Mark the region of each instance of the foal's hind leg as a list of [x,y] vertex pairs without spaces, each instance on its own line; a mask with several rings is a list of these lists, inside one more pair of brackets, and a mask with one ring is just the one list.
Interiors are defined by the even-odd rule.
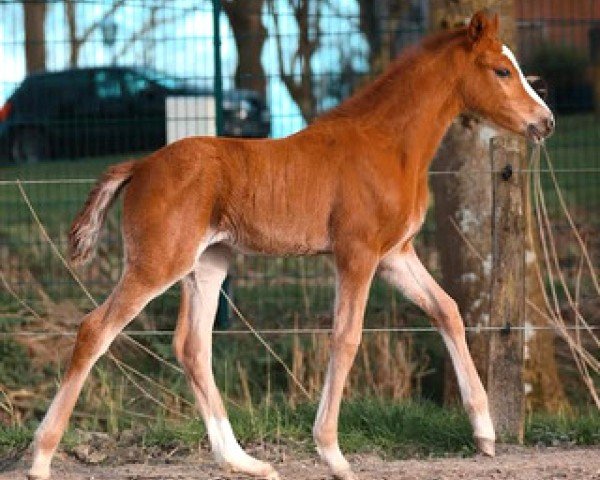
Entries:
[[132,271],[126,271],[118,285],[108,299],[85,317],[80,325],[70,363],[60,387],[43,421],[39,426],[35,435],[33,463],[28,475],[30,479],[47,479],[50,475],[50,461],[61,438],[85,380],[97,359],[104,354],[113,340],[124,327],[137,315],[147,302],[168,287],[168,285],[150,285]]
[[433,318],[434,323],[441,333],[452,360],[457,377],[463,403],[471,421],[477,446],[482,453],[493,456],[494,452],[495,433],[489,410],[487,396],[466,344],[464,325],[456,304],[452,298],[438,285],[421,263],[412,247],[408,251],[391,254],[381,262],[381,275],[395,286]]
[[277,479],[278,475],[271,465],[251,457],[242,450],[234,435],[213,376],[211,359],[212,351],[212,330],[218,303],[220,287],[227,273],[230,256],[229,248],[220,246],[213,246],[203,253],[193,271],[182,281],[182,303],[174,342],[175,354],[184,367],[206,426],[212,450],[216,460],[234,471],[268,479]]

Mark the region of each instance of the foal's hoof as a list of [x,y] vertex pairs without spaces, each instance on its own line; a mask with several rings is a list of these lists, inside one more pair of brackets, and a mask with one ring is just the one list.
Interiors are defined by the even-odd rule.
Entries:
[[27,480],[50,480],[50,476],[42,476],[30,474],[27,474],[26,476]]
[[495,456],[495,441],[492,439],[488,439],[480,437],[475,437],[476,448],[478,452],[486,456],[493,457]]
[[269,464],[262,462],[256,461],[259,465],[259,467],[250,469],[241,467],[238,465],[225,464],[224,469],[232,473],[240,473],[245,474],[257,479],[264,480],[281,480],[281,479],[277,471]]
[[345,469],[347,470],[335,471],[333,473],[333,478],[336,480],[358,480],[358,477],[349,469]]
[[267,480],[280,480],[280,477],[277,471],[273,470],[264,478]]

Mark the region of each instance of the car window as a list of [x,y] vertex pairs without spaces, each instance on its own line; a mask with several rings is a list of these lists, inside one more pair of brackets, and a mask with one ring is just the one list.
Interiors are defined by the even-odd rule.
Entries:
[[150,84],[149,80],[145,78],[138,74],[130,72],[126,72],[124,77],[125,79],[125,84],[127,92],[132,96],[137,96],[142,92],[148,90]]
[[94,83],[95,93],[97,97],[102,99],[119,98],[123,96],[122,87],[119,75],[115,72],[103,71],[99,71],[94,74]]
[[150,69],[143,70],[144,75],[152,81],[164,88],[169,89],[178,89],[185,88],[186,84],[184,80],[179,78],[168,75],[164,73],[155,71]]

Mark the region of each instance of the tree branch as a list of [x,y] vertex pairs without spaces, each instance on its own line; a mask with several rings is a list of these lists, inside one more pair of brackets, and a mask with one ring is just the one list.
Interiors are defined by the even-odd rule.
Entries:
[[69,63],[71,67],[77,66],[79,61],[79,55],[81,47],[99,27],[125,3],[125,0],[116,0],[107,11],[103,14],[101,18],[87,27],[81,36],[78,36],[77,31],[77,27],[76,14],[74,0],[64,0],[65,14],[67,21],[69,33],[69,38],[71,50],[70,52]]
[[[290,60],[289,68],[287,72],[283,56],[279,26],[278,15],[275,11],[273,0],[268,0],[268,8],[273,18],[275,29],[275,34],[280,76],[289,93],[300,109],[303,117],[309,123],[316,113],[316,106],[317,102],[314,90],[311,61],[312,57],[319,48],[322,34],[320,26],[321,10],[321,0],[316,0],[315,14],[311,15],[310,8],[311,0],[288,0],[299,30],[298,42],[297,47]],[[300,77],[298,82],[294,73],[298,62],[300,66]],[[314,37],[311,38],[311,29],[314,33]],[[311,28],[311,17],[314,23]]]

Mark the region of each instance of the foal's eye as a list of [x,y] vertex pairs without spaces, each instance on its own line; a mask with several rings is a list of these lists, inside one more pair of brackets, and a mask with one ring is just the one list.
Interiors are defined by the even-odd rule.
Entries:
[[511,74],[510,70],[501,68],[502,69],[495,69],[495,73],[498,77],[503,78],[509,77]]

